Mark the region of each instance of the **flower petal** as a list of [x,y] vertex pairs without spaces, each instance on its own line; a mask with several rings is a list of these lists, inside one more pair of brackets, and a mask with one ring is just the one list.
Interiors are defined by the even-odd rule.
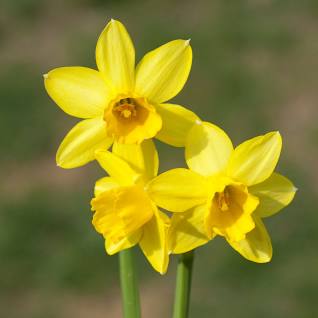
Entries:
[[96,61],[98,68],[105,78],[112,86],[116,92],[123,94],[129,93],[132,91],[134,84],[135,53],[135,50],[132,41],[124,25],[120,22],[112,19],[102,32],[98,40],[96,48]]
[[66,169],[78,167],[83,165],[95,159],[95,151],[99,149],[106,149],[110,147],[114,139],[107,137],[105,123],[102,119],[98,118],[93,119],[87,119],[80,122],[72,128],[70,132],[65,137],[59,147],[56,157],[57,165]]
[[186,143],[185,153],[187,164],[190,169],[202,175],[209,176],[220,172],[226,168],[231,154],[233,150],[233,146],[231,140],[223,130],[215,125],[207,122],[204,122],[200,124],[194,125],[189,134]]
[[81,67],[62,67],[53,70],[44,75],[44,81],[45,87],[49,95],[63,111],[70,115],[81,118],[94,118],[102,115],[111,98],[110,91],[102,77],[98,71],[89,68]]
[[195,113],[182,106],[171,104],[157,104],[156,108],[162,119],[162,128],[156,136],[156,138],[163,142],[176,147],[184,147],[185,145],[186,138],[190,130],[196,121],[199,120]]
[[140,175],[125,161],[118,156],[114,154],[109,151],[98,151],[95,153],[96,159],[104,170],[117,182],[122,186],[133,185]]
[[149,222],[144,225],[143,230],[143,234],[139,244],[144,254],[152,266],[157,271],[161,274],[165,274],[167,270],[169,260],[168,249],[168,232],[170,221],[168,217],[163,213],[157,210],[152,218]]
[[238,242],[232,241],[227,241],[231,246],[244,257],[249,260],[254,262],[261,263],[265,263],[270,261],[272,257],[272,247],[270,238],[264,225],[260,218],[255,216],[254,221],[256,226],[251,232],[247,233],[246,238]]
[[230,159],[228,170],[228,175],[237,180],[249,186],[259,183],[267,179],[273,172],[277,164],[280,155],[282,144],[281,135],[277,132],[271,132],[264,135],[259,136],[246,141],[236,147]]
[[165,44],[154,50],[146,54],[137,66],[136,75],[136,93],[141,96],[146,97],[151,101],[157,103],[161,103],[166,101],[177,95],[183,87],[188,77],[191,68],[192,60],[192,50],[189,41],[181,40],[175,40]]
[[137,230],[142,228],[153,216],[153,204],[141,186],[129,186],[127,187],[122,187],[114,188],[99,195],[91,201],[92,210],[95,211],[93,218],[93,224],[97,232],[101,233],[105,238],[110,240],[115,243],[132,234]]
[[270,177],[261,183],[251,187],[249,189],[250,192],[259,198],[260,203],[255,212],[258,216],[263,217],[268,217],[278,212],[283,208],[289,204],[293,199],[297,190],[290,180],[283,176],[277,173],[273,173]]
[[152,140],[146,140],[139,144],[124,144],[115,142],[112,149],[114,154],[115,154],[130,164],[132,168],[143,176],[145,181],[148,181],[152,179],[157,175],[158,171],[159,162],[158,155],[156,148]]
[[[241,207],[236,204],[240,201],[239,197],[231,208],[230,214],[225,213],[223,219],[219,217],[219,221],[222,225],[218,227],[213,227],[213,232],[217,234],[225,236],[228,240],[233,241],[240,241],[251,231],[255,228],[255,223],[252,214],[255,210],[259,202],[258,198],[248,193],[245,201]],[[214,221],[213,218],[213,209],[211,209],[209,216],[207,224],[211,224],[215,223],[216,219],[216,214],[214,214]]]
[[106,239],[105,241],[105,245],[106,251],[109,255],[113,255],[125,249],[127,249],[135,245],[139,242],[142,235],[142,230],[138,229],[137,231],[130,235],[116,242],[114,242],[110,239]]
[[208,190],[205,178],[187,169],[179,168],[177,169],[173,169],[161,174],[149,183],[147,191],[155,203],[159,206],[171,212],[183,212],[197,205],[202,204],[207,200]]
[[169,231],[169,251],[175,254],[179,254],[187,252],[207,243],[209,239],[206,232],[205,225],[205,220],[207,212],[207,206],[208,205],[204,204],[183,213],[173,214],[171,221],[171,225]]
[[94,195],[96,196],[104,192],[109,190],[120,186],[118,182],[116,182],[113,178],[109,177],[104,177],[96,181],[94,189]]

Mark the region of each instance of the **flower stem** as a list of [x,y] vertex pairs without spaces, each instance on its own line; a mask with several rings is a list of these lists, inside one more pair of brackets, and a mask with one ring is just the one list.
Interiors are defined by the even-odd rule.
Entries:
[[140,310],[139,291],[138,292],[137,282],[134,263],[134,256],[132,248],[121,251],[119,254],[120,272],[120,277],[122,296],[124,318],[141,318]]
[[191,251],[180,255],[178,262],[176,283],[175,298],[173,318],[187,318],[188,316],[190,296],[191,284],[192,271],[194,256],[194,251]]

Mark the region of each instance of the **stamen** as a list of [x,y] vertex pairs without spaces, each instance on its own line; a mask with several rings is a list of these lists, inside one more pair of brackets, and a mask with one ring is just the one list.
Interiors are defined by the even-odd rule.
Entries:
[[121,116],[123,116],[125,118],[129,118],[131,115],[131,111],[127,109],[125,109],[121,112]]
[[113,109],[113,112],[117,113],[120,117],[127,119],[134,117],[137,115],[136,104],[132,98],[123,98],[116,103]]
[[224,188],[226,189],[222,192],[217,192],[215,195],[215,201],[219,209],[223,212],[227,211],[229,209],[230,201],[230,194],[227,188]]

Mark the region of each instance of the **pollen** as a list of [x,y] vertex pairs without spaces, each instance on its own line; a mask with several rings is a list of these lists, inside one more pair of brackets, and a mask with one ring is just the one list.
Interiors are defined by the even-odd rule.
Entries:
[[136,117],[137,113],[136,106],[133,99],[129,98],[124,98],[126,99],[122,99],[114,106],[113,111],[122,118],[126,119],[130,119],[132,117]]
[[121,116],[123,116],[125,118],[130,118],[132,113],[129,109],[125,109],[121,112]]

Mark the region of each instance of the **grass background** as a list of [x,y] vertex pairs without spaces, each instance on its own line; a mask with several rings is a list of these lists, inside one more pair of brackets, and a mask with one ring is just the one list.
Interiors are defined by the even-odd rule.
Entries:
[[[280,130],[285,143],[278,170],[291,178],[299,189],[294,203],[280,214],[266,221],[274,245],[274,257],[271,263],[264,265],[253,264],[243,259],[219,238],[198,250],[194,268],[191,317],[232,317],[317,318],[318,262],[317,244],[318,238],[317,194],[318,112],[318,57],[318,2],[314,0],[227,0],[168,1],[88,0],[51,1],[47,0],[2,0],[0,4],[0,164],[0,316],[14,318],[121,317],[120,294],[118,283],[117,256],[110,257],[105,254],[102,239],[92,228],[89,204],[94,181],[104,173],[95,163],[70,171],[55,167],[55,151],[64,135],[77,120],[64,114],[46,95],[43,85],[42,74],[55,67],[73,65],[95,66],[94,53],[97,37],[110,18],[116,18],[125,23],[135,43],[138,60],[146,52],[170,40],[177,38],[192,39],[194,59],[190,78],[181,94],[173,102],[192,108],[200,117],[217,124],[228,132],[236,144],[246,139],[271,130]],[[172,257],[168,273],[163,277],[153,272],[139,251],[136,250],[144,317],[169,317],[172,307],[176,259]],[[161,170],[184,165],[182,151],[159,143]]]

